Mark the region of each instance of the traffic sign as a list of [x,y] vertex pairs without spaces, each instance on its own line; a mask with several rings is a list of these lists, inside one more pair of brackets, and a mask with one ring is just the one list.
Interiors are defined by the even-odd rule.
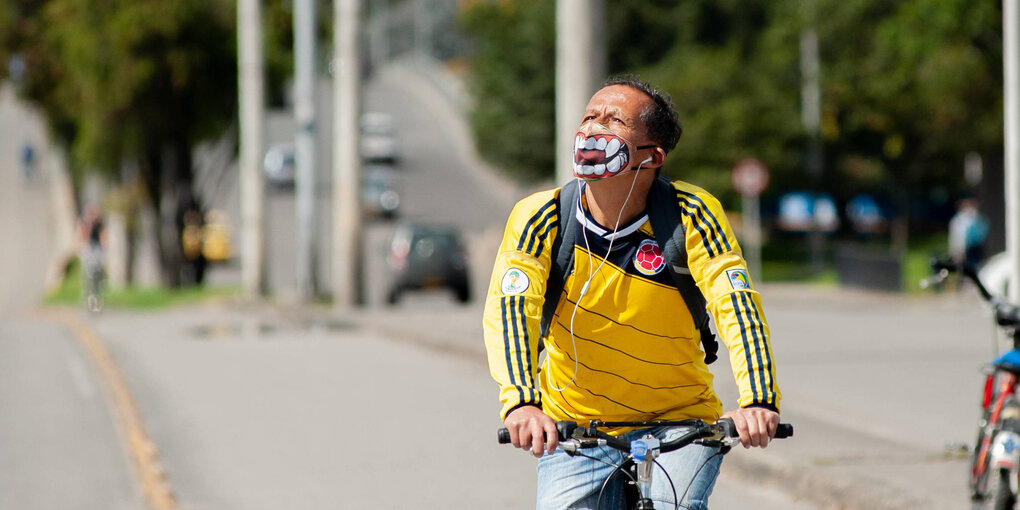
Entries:
[[769,179],[768,169],[760,160],[748,157],[738,161],[733,168],[731,177],[734,189],[743,197],[757,197],[767,188]]

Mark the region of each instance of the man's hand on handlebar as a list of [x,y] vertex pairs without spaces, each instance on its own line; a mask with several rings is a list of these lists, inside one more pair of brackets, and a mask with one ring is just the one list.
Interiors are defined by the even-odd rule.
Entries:
[[749,407],[725,412],[723,417],[732,419],[739,435],[741,444],[746,448],[755,447],[767,447],[770,441],[775,435],[776,429],[780,422],[780,415],[769,409],[757,407]]
[[544,413],[537,406],[527,405],[513,410],[509,413],[504,421],[504,427],[509,431],[512,445],[530,451],[536,458],[543,457],[544,450],[551,454],[555,451],[558,443],[558,435],[555,421]]

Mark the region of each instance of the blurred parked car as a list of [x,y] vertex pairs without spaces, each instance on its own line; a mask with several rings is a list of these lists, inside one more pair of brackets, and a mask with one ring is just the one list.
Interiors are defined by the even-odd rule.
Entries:
[[276,144],[270,147],[265,154],[263,163],[265,176],[268,182],[273,185],[281,187],[290,187],[294,185],[295,175],[295,146],[293,142],[285,142]]
[[420,224],[407,224],[397,227],[391,240],[388,258],[388,262],[394,276],[387,295],[387,302],[391,304],[396,303],[405,291],[416,289],[449,288],[453,291],[458,302],[467,303],[470,299],[470,295],[466,252],[460,232],[453,226],[432,226]]
[[397,141],[394,135],[394,122],[390,115],[379,112],[367,112],[361,116],[361,129],[360,150],[363,160],[367,162],[380,162],[392,164],[396,163],[398,159]]
[[[395,185],[395,180],[391,166],[379,164],[366,164],[362,169],[362,176],[361,199],[363,211],[367,216],[382,217],[389,219],[395,218],[400,204],[400,197]],[[274,186],[287,188],[294,186],[294,143],[282,143],[273,146],[266,154],[264,164],[264,169],[267,181]]]
[[363,210],[366,215],[392,219],[396,217],[400,203],[400,196],[394,185],[394,178],[392,168],[384,165],[366,165],[363,169],[361,195]]

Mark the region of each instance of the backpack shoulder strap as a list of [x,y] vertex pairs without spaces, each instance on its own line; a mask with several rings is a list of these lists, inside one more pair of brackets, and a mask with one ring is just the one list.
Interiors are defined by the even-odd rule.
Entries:
[[698,287],[689,269],[686,250],[686,231],[680,216],[680,211],[675,188],[669,179],[661,175],[654,181],[649,194],[648,205],[649,217],[656,239],[666,261],[667,268],[688,309],[691,314],[700,337],[705,353],[705,363],[710,364],[717,359],[718,343],[711,329],[706,300]]
[[545,338],[548,334],[555,311],[567,277],[573,266],[574,247],[577,235],[578,222],[574,220],[574,214],[579,196],[579,184],[577,180],[572,180],[561,188],[556,204],[558,221],[559,225],[552,245],[550,274],[546,284],[540,329],[540,338]]

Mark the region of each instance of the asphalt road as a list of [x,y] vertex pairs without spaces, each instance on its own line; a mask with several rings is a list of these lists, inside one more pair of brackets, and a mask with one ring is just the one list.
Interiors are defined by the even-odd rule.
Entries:
[[[107,396],[88,355],[70,331],[36,311],[35,306],[42,295],[49,257],[57,243],[54,234],[56,226],[51,199],[51,168],[60,162],[45,150],[46,133],[36,114],[15,102],[9,88],[0,88],[0,238],[4,243],[0,251],[0,453],[0,509],[41,509],[64,508],[133,510],[145,508],[119,432],[115,427]],[[19,151],[22,143],[31,142],[37,150],[37,170],[27,179],[22,178]]]
[[[336,317],[320,309],[229,304],[152,313],[105,312],[95,317],[69,311],[84,328],[70,329],[50,311],[35,311],[52,242],[47,179],[17,182],[15,137],[0,135],[0,238],[14,241],[18,248],[0,250],[2,312],[0,318],[0,508],[37,509],[143,509],[141,476],[132,469],[132,454],[156,455],[179,505],[183,509],[338,508],[528,508],[533,504],[534,459],[493,442],[497,408],[494,386],[478,353],[479,300],[464,308],[441,292],[412,296],[394,309],[370,308],[352,317]],[[503,221],[519,191],[475,170],[454,112],[419,78],[397,69],[366,88],[368,107],[389,112],[398,119],[403,153],[402,170],[406,217],[460,224],[471,242],[476,297],[481,295]],[[713,499],[714,508],[811,509],[779,491],[723,475]],[[12,104],[0,104],[0,133],[42,134],[38,119]],[[123,381],[132,409],[126,409],[110,383],[110,368],[95,363],[96,349],[83,340],[93,333]],[[291,208],[286,194],[273,194],[270,205],[279,209],[272,235],[283,236],[290,227],[284,217]],[[377,251],[388,227],[384,223],[368,229],[366,252]],[[380,289],[387,276],[382,265],[372,265],[369,288]],[[123,417],[136,406],[141,422],[139,431],[125,429]],[[451,349],[426,339],[447,327],[462,333],[444,337]],[[287,239],[276,236],[277,262],[286,267]],[[421,337],[386,329],[392,326],[409,328]]]

